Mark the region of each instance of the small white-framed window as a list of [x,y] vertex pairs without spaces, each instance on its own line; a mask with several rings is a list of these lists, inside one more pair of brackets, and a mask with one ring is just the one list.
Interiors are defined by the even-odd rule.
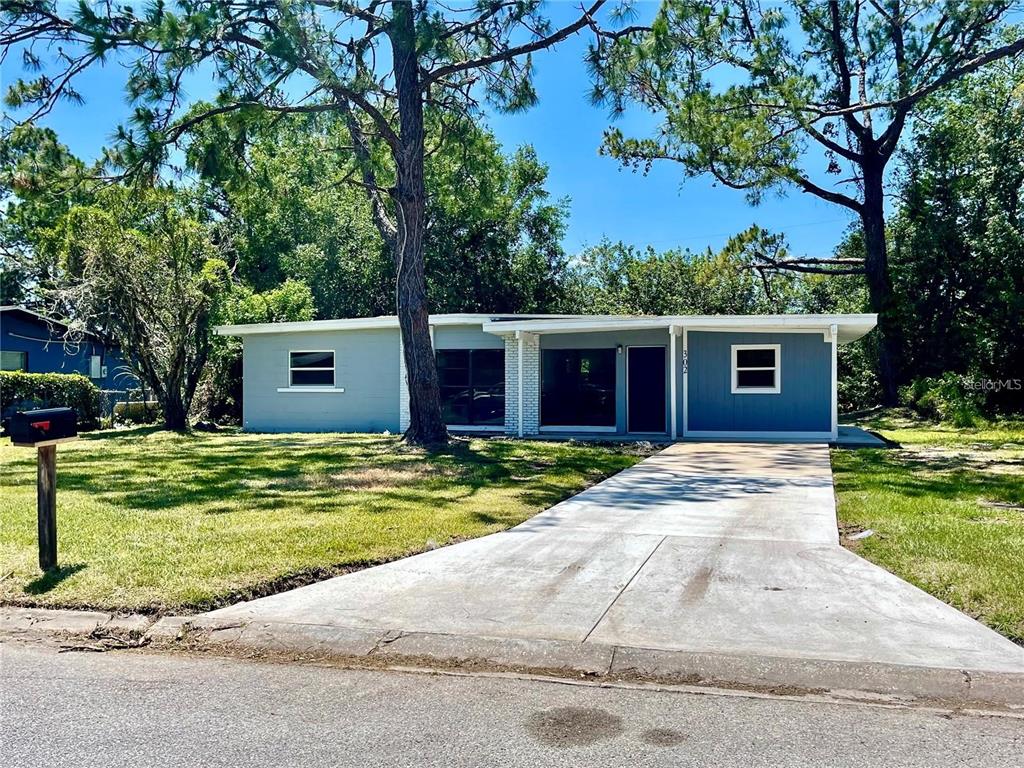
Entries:
[[294,388],[309,387],[335,387],[335,350],[303,350],[289,352],[289,386]]
[[781,390],[781,357],[779,344],[731,345],[731,394],[778,394]]

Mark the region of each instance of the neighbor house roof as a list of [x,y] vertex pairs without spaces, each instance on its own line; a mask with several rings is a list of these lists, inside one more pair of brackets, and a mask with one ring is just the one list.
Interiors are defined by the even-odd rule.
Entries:
[[0,313],[12,312],[25,315],[42,321],[48,324],[60,325],[66,327],[67,324],[59,320],[48,317],[40,313],[22,306],[14,305],[0,305]]
[[[71,326],[66,322],[55,318],[49,317],[38,312],[22,306],[14,305],[0,305],[0,313],[12,313],[22,315],[32,320],[36,320],[48,326],[58,326],[62,328],[70,328]],[[97,335],[87,330],[81,329],[81,333],[98,339]]]
[[[837,325],[839,343],[849,343],[868,333],[877,324],[877,314],[792,314],[770,315],[679,315],[657,316],[601,315],[458,314],[430,315],[430,324],[434,326],[469,325],[480,324],[485,332],[500,334],[527,332],[537,334],[679,327],[685,326],[689,330],[719,330],[755,328],[759,330],[824,330]],[[345,330],[398,328],[397,316],[380,317],[219,326],[215,329],[218,334],[236,336]]]

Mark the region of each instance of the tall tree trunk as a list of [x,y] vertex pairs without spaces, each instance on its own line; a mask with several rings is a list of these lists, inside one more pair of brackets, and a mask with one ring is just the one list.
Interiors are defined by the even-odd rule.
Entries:
[[447,430],[442,420],[437,372],[430,336],[424,265],[423,238],[425,228],[424,125],[422,94],[416,46],[415,24],[411,1],[394,1],[391,38],[399,114],[399,150],[395,156],[397,176],[395,195],[397,226],[397,243],[394,252],[396,272],[396,301],[406,367],[410,412],[410,424],[405,436],[408,443],[430,446],[447,443]]
[[169,392],[165,398],[162,404],[164,419],[164,425],[166,429],[179,432],[186,431],[188,427],[187,414],[187,407],[178,393]]
[[864,202],[861,212],[861,217],[865,241],[865,268],[869,299],[872,310],[878,314],[879,352],[879,378],[882,389],[883,405],[896,406],[898,399],[897,391],[901,366],[902,348],[900,329],[896,315],[896,302],[889,271],[885,225],[883,187],[884,163],[874,167],[864,164]]

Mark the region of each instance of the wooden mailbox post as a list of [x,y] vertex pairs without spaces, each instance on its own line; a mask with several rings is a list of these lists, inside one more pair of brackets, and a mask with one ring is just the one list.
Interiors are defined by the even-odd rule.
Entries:
[[37,448],[37,501],[39,565],[44,572],[57,566],[56,488],[56,445],[78,439],[77,428],[77,416],[72,408],[55,408],[16,413],[11,420],[9,429],[13,445]]

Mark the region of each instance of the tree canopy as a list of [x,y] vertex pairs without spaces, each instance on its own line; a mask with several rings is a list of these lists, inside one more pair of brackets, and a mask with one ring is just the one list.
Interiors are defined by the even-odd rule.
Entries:
[[[537,99],[531,83],[532,55],[554,45],[588,25],[605,0],[596,0],[568,25],[554,28],[537,0],[513,0],[450,6],[399,0],[346,1],[289,0],[285,2],[196,0],[137,5],[109,2],[97,6],[81,3],[68,13],[60,3],[38,0],[4,4],[0,42],[5,54],[20,47],[25,64],[39,73],[8,88],[7,104],[27,111],[29,123],[48,113],[59,99],[79,99],[75,79],[94,64],[115,55],[130,68],[127,91],[135,107],[131,127],[119,128],[119,143],[110,157],[116,164],[143,172],[161,165],[170,147],[208,119],[226,115],[243,119],[253,115],[331,112],[343,117],[351,138],[348,179],[365,193],[375,225],[392,256],[410,400],[410,425],[405,437],[416,444],[445,442],[435,362],[429,336],[424,257],[426,192],[424,171],[428,112],[439,126],[438,146],[459,138],[460,129],[477,114],[483,97],[505,110],[525,109]],[[216,94],[210,106],[190,109],[185,84],[189,73],[208,72]]]
[[1024,162],[1024,60],[1005,62],[967,79],[928,104],[913,144],[903,155],[899,185],[899,203],[892,219],[893,273],[905,338],[912,339],[905,351],[908,367],[917,376],[937,377],[947,372],[971,375],[977,381],[988,381],[993,390],[986,393],[995,407],[1016,411],[1024,402],[1019,385],[1006,384],[1024,371]]
[[[661,116],[663,123],[654,137],[628,137],[616,127],[606,133],[604,150],[625,164],[645,168],[660,160],[679,164],[686,174],[709,174],[721,184],[742,191],[755,203],[768,191],[794,188],[850,210],[861,222],[865,242],[863,267],[872,307],[879,315],[881,377],[887,401],[893,403],[903,364],[885,232],[884,191],[887,165],[900,145],[906,125],[923,100],[987,65],[1024,51],[1024,33],[1001,25],[1015,5],[1009,0],[966,3],[955,0],[803,0],[766,4],[753,0],[664,0],[653,24],[614,30],[595,29],[598,37],[590,56],[595,75],[595,98],[618,112],[635,102]],[[812,257],[775,267],[830,268]]]
[[[291,116],[233,126],[213,119],[198,130],[187,148],[188,163],[203,181],[210,209],[224,221],[237,250],[237,278],[259,289],[267,289],[287,277],[304,281],[313,291],[319,318],[382,315],[394,311],[394,270],[391,256],[373,223],[371,209],[362,192],[345,182],[346,170],[338,156],[351,141],[345,122],[332,114]],[[566,260],[561,244],[567,212],[565,201],[552,201],[546,187],[548,170],[527,145],[507,156],[487,128],[471,124],[464,127],[461,142],[439,145],[424,163],[428,190],[424,247],[428,301],[435,312],[529,312],[558,300],[559,276]]]
[[210,352],[212,323],[217,303],[229,287],[228,266],[205,228],[167,192],[144,192],[115,186],[99,195],[95,205],[75,206],[46,233],[40,249],[51,253],[60,273],[53,290],[55,302],[70,309],[70,314],[90,326],[103,328],[129,354],[126,358],[137,377],[157,396],[168,429],[186,430],[190,407]]

